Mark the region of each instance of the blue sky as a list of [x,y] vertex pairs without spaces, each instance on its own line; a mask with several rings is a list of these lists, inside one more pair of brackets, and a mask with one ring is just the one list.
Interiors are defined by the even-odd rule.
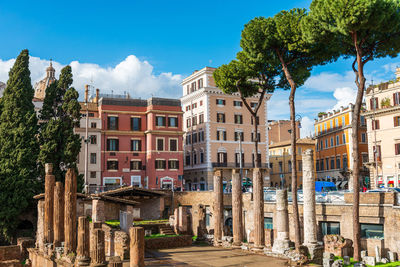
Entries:
[[[56,70],[67,64],[73,65],[76,88],[81,91],[84,83],[90,83],[104,91],[124,92],[128,91],[135,96],[147,97],[151,94],[155,95],[180,97],[179,83],[182,78],[207,65],[216,67],[230,61],[240,49],[239,44],[241,31],[245,23],[257,16],[272,16],[281,10],[296,7],[308,7],[311,1],[292,1],[288,0],[274,1],[180,1],[84,1],[0,1],[0,81],[5,82],[9,67],[22,48],[28,48],[32,56],[31,70],[33,83],[41,78],[50,57],[55,61]],[[315,68],[309,81],[297,93],[297,111],[305,118],[304,124],[308,131],[317,112],[327,110],[353,97],[354,79],[349,61],[341,60],[333,64]],[[373,61],[367,65],[367,77],[373,77],[376,83],[394,77],[393,70],[400,60],[396,58]],[[288,109],[282,109],[282,104],[287,104],[287,92],[276,92],[270,102],[270,119],[288,119]]]

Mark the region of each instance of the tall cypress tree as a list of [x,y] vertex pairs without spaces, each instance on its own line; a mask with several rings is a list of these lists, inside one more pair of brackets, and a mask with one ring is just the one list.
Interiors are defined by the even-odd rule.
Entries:
[[10,242],[14,241],[12,240],[18,225],[18,217],[32,202],[32,198],[38,185],[37,165],[38,149],[37,134],[38,128],[36,115],[32,101],[34,95],[34,91],[32,87],[29,68],[29,54],[28,50],[23,50],[18,57],[14,65],[9,72],[9,78],[1,101],[2,109],[0,117],[0,208],[0,236]]
[[41,148],[39,158],[41,165],[42,174],[44,174],[44,163],[53,163],[53,172],[57,180],[63,181],[67,168],[76,168],[76,162],[81,146],[80,136],[73,131],[74,127],[79,126],[80,114],[80,105],[78,101],[79,93],[71,86],[73,81],[72,74],[72,70],[70,66],[66,66],[61,71],[59,79],[53,83],[47,88],[42,110],[41,109],[40,118],[42,121],[40,128],[40,140]]

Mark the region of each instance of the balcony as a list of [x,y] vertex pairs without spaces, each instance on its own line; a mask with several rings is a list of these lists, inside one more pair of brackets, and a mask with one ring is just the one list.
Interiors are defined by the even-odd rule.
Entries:
[[[240,168],[240,167],[239,163],[231,162],[213,162],[212,165],[213,168],[228,168],[235,169]],[[254,164],[250,163],[244,163],[243,166],[244,169],[250,169],[255,168]],[[268,168],[268,164],[266,163],[261,163],[260,166],[260,168]]]

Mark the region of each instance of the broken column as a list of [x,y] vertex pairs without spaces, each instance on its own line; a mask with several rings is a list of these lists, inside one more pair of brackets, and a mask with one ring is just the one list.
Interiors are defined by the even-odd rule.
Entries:
[[131,227],[130,230],[130,267],[143,267],[144,265],[144,245],[145,247],[144,238],[144,228],[140,227]]
[[265,243],[264,238],[264,203],[263,182],[263,178],[261,172],[259,168],[255,168],[253,171],[253,193],[254,199],[253,203],[254,223],[254,249],[262,249]]
[[54,237],[54,247],[60,247],[62,242],[64,241],[64,190],[62,182],[56,182],[55,186],[54,195],[54,211],[53,215]]
[[179,233],[182,234],[187,234],[188,230],[187,210],[187,208],[183,206],[180,206],[179,209],[178,217],[179,225]]
[[92,251],[93,253],[91,260],[91,265],[94,266],[99,267],[106,266],[105,255],[105,244],[104,231],[100,229],[96,228],[98,229],[94,229],[93,234],[93,246],[94,246]]
[[179,209],[177,208],[175,208],[174,213],[174,230],[177,235],[179,232]]
[[100,222],[94,222],[90,223],[90,246],[89,244],[90,250],[90,258],[93,258],[94,256],[95,241],[94,238],[95,233],[94,233],[96,229],[102,229],[102,223]]
[[45,196],[44,219],[44,237],[45,243],[53,243],[54,238],[53,225],[53,214],[54,196],[55,176],[52,174],[53,170],[53,165],[49,163],[45,163]]
[[44,251],[44,200],[39,200],[38,203],[37,208],[38,206],[38,218],[37,225],[36,242],[36,246],[40,251]]
[[93,198],[92,203],[92,220],[95,222],[103,222],[105,221],[104,210],[104,201],[99,198]]
[[223,200],[222,171],[215,171],[214,176],[214,205],[213,209],[214,223],[214,245],[219,245],[222,243],[222,239],[223,211]]
[[287,193],[286,189],[280,189],[276,191],[276,219],[277,233],[277,237],[274,241],[272,252],[279,253],[283,254],[285,250],[290,249],[289,230],[288,205],[287,198]]
[[88,266],[90,262],[89,253],[89,242],[90,238],[89,231],[89,220],[87,217],[81,216],[78,220],[78,234],[77,251],[77,256],[78,266]]
[[204,240],[205,236],[207,233],[206,223],[205,219],[206,221],[205,215],[206,217],[206,211],[203,205],[198,205],[198,221],[197,236],[197,240]]
[[310,256],[310,260],[314,263],[322,263],[323,255],[323,247],[318,245],[317,240],[316,208],[315,205],[315,181],[313,169],[314,162],[313,161],[313,149],[308,149],[302,154],[303,170],[303,194],[304,198],[303,205],[304,231],[304,245],[307,246]]
[[65,201],[64,214],[65,218],[64,223],[64,240],[65,238],[64,253],[66,254],[76,251],[76,234],[77,230],[76,223],[76,199],[77,185],[76,174],[75,170],[71,168],[67,170],[65,181]]
[[232,202],[233,236],[233,244],[231,244],[235,247],[240,247],[242,243],[243,239],[243,235],[242,212],[242,183],[241,178],[239,173],[234,169],[232,172]]

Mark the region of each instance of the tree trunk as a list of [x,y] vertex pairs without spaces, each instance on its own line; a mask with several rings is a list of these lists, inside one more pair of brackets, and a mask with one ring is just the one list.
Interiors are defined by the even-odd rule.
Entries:
[[355,71],[356,77],[356,84],[358,88],[356,101],[352,118],[352,146],[353,164],[352,168],[353,198],[353,234],[354,256],[354,261],[360,261],[360,253],[361,249],[360,234],[359,211],[359,192],[360,180],[359,176],[360,172],[359,159],[359,145],[358,141],[360,116],[362,101],[365,85],[365,79],[363,71],[364,64],[362,61],[362,56],[357,48],[357,67],[358,71]]

